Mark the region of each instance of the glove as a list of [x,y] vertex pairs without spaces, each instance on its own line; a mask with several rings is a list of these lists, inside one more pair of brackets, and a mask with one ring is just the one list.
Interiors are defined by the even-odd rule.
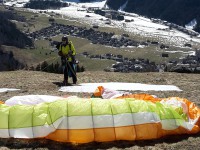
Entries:
[[79,64],[79,61],[77,60],[75,60],[75,64]]
[[69,58],[69,54],[65,55],[60,51],[59,50],[58,55],[64,58]]

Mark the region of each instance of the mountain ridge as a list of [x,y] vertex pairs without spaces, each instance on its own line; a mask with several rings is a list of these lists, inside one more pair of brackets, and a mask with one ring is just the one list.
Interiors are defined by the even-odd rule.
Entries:
[[129,12],[135,13],[146,16],[152,18],[157,18],[171,22],[179,25],[184,26],[192,20],[195,19],[197,20],[197,25],[194,29],[195,31],[200,32],[200,16],[198,12],[200,12],[200,1],[196,0],[189,0],[191,1],[183,0],[151,0],[153,1],[145,0],[142,1],[138,0],[121,0],[117,1],[113,0],[107,0],[107,5],[111,8],[115,10],[118,10],[121,6],[127,2],[127,4],[125,8],[124,7],[124,11]]

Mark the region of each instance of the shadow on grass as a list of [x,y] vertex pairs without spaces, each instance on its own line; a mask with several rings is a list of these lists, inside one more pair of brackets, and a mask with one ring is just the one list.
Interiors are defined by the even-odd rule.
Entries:
[[175,135],[164,137],[159,139],[151,140],[146,140],[128,141],[124,141],[104,142],[95,142],[84,144],[83,144],[63,143],[45,139],[16,139],[12,138],[6,139],[0,138],[0,147],[6,147],[12,149],[16,149],[29,148],[33,149],[37,148],[41,148],[55,150],[55,149],[64,150],[71,149],[69,150],[84,149],[88,150],[105,149],[109,149],[114,147],[117,148],[129,148],[135,146],[143,147],[144,148],[146,146],[154,146],[157,144],[163,144],[161,143],[171,144],[183,141],[184,140],[189,140],[187,139],[191,137],[195,138],[200,137],[200,133],[190,136],[192,135]]
[[63,84],[63,82],[51,82],[54,84],[58,86],[58,87],[67,86],[81,86],[81,85],[69,83],[66,85]]
[[[57,85],[59,87],[64,86],[63,84],[63,82],[53,82],[53,84]],[[72,84],[68,83],[69,84],[65,85],[66,86],[74,86]]]

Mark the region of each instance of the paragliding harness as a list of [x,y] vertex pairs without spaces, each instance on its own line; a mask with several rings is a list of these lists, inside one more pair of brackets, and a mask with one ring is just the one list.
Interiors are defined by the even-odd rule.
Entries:
[[[75,60],[75,56],[72,55],[71,44],[72,43],[67,44],[69,45],[69,50],[70,48],[69,53],[67,57],[63,56],[61,56],[61,61],[63,70],[63,74],[64,72],[65,67],[69,66],[67,67],[69,68],[68,71],[68,76],[71,77],[72,77],[72,74],[76,75],[77,64]],[[71,57],[72,59],[73,65],[73,69],[69,63],[68,58]]]

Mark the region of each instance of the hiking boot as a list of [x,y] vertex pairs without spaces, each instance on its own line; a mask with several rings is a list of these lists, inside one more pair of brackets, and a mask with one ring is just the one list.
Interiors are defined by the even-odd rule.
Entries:
[[67,80],[64,80],[63,82],[63,86],[67,86],[69,84]]

